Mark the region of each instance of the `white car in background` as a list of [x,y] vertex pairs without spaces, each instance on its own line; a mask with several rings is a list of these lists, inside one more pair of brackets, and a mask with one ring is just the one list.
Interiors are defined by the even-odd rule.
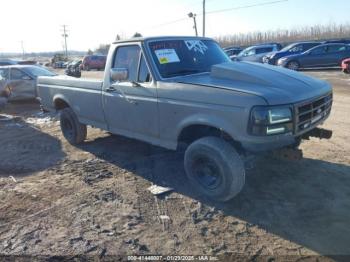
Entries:
[[55,76],[56,74],[44,68],[38,66],[28,65],[12,65],[8,66],[0,66],[0,96],[4,97],[8,97],[9,101],[14,100],[29,99],[33,99],[37,97],[37,88],[36,88],[38,76]]

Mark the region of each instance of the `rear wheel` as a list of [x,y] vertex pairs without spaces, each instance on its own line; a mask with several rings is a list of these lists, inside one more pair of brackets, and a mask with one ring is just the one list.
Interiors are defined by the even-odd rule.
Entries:
[[229,143],[222,139],[217,137],[204,137],[192,143],[185,152],[185,159],[184,163],[186,172],[190,182],[203,194],[212,199],[222,201],[228,201],[238,194],[243,188],[245,181],[245,172],[243,162],[236,150]]
[[86,138],[87,134],[87,130],[86,125],[80,123],[76,115],[72,109],[68,107],[69,108],[65,108],[61,111],[60,118],[60,124],[63,135],[69,143],[74,145],[77,144],[82,143]]
[[295,71],[299,69],[300,67],[299,63],[296,61],[291,61],[287,64],[287,68],[292,70],[296,70]]

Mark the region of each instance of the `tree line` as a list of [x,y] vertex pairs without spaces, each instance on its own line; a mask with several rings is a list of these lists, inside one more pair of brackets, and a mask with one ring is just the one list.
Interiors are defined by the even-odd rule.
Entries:
[[307,26],[295,28],[288,30],[284,30],[282,29],[266,31],[265,32],[259,31],[244,33],[240,33],[236,34],[219,36],[214,39],[219,42],[222,47],[235,46],[250,46],[256,44],[263,43],[276,42],[286,44],[293,42],[301,41],[318,40],[341,39],[350,39],[350,23],[344,24],[340,24],[330,23],[326,25],[321,25]]

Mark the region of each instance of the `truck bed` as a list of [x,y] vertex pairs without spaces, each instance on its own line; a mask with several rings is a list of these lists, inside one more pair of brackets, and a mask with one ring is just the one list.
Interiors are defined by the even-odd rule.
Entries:
[[38,77],[38,93],[42,103],[42,106],[49,111],[62,109],[60,103],[62,101],[70,106],[74,111],[78,117],[80,122],[102,128],[106,128],[104,117],[102,102],[102,92],[103,80],[78,78],[66,76],[56,76],[52,77]]
[[63,75],[58,75],[60,76],[48,77],[39,77],[38,82],[38,86],[41,85],[50,86],[48,85],[61,86],[67,86],[75,88],[90,89],[97,90],[101,90],[103,82],[103,81],[98,79],[84,78],[76,78]]

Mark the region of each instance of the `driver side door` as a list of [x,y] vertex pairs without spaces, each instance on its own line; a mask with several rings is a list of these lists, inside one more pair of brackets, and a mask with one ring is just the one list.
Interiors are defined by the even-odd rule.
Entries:
[[156,85],[152,80],[149,68],[141,50],[140,46],[136,45],[117,46],[114,57],[112,68],[117,69],[127,70],[127,80],[113,82],[111,79],[110,86],[104,92],[104,102],[106,119],[111,132],[123,134],[123,135],[151,142],[159,137],[158,104]]

